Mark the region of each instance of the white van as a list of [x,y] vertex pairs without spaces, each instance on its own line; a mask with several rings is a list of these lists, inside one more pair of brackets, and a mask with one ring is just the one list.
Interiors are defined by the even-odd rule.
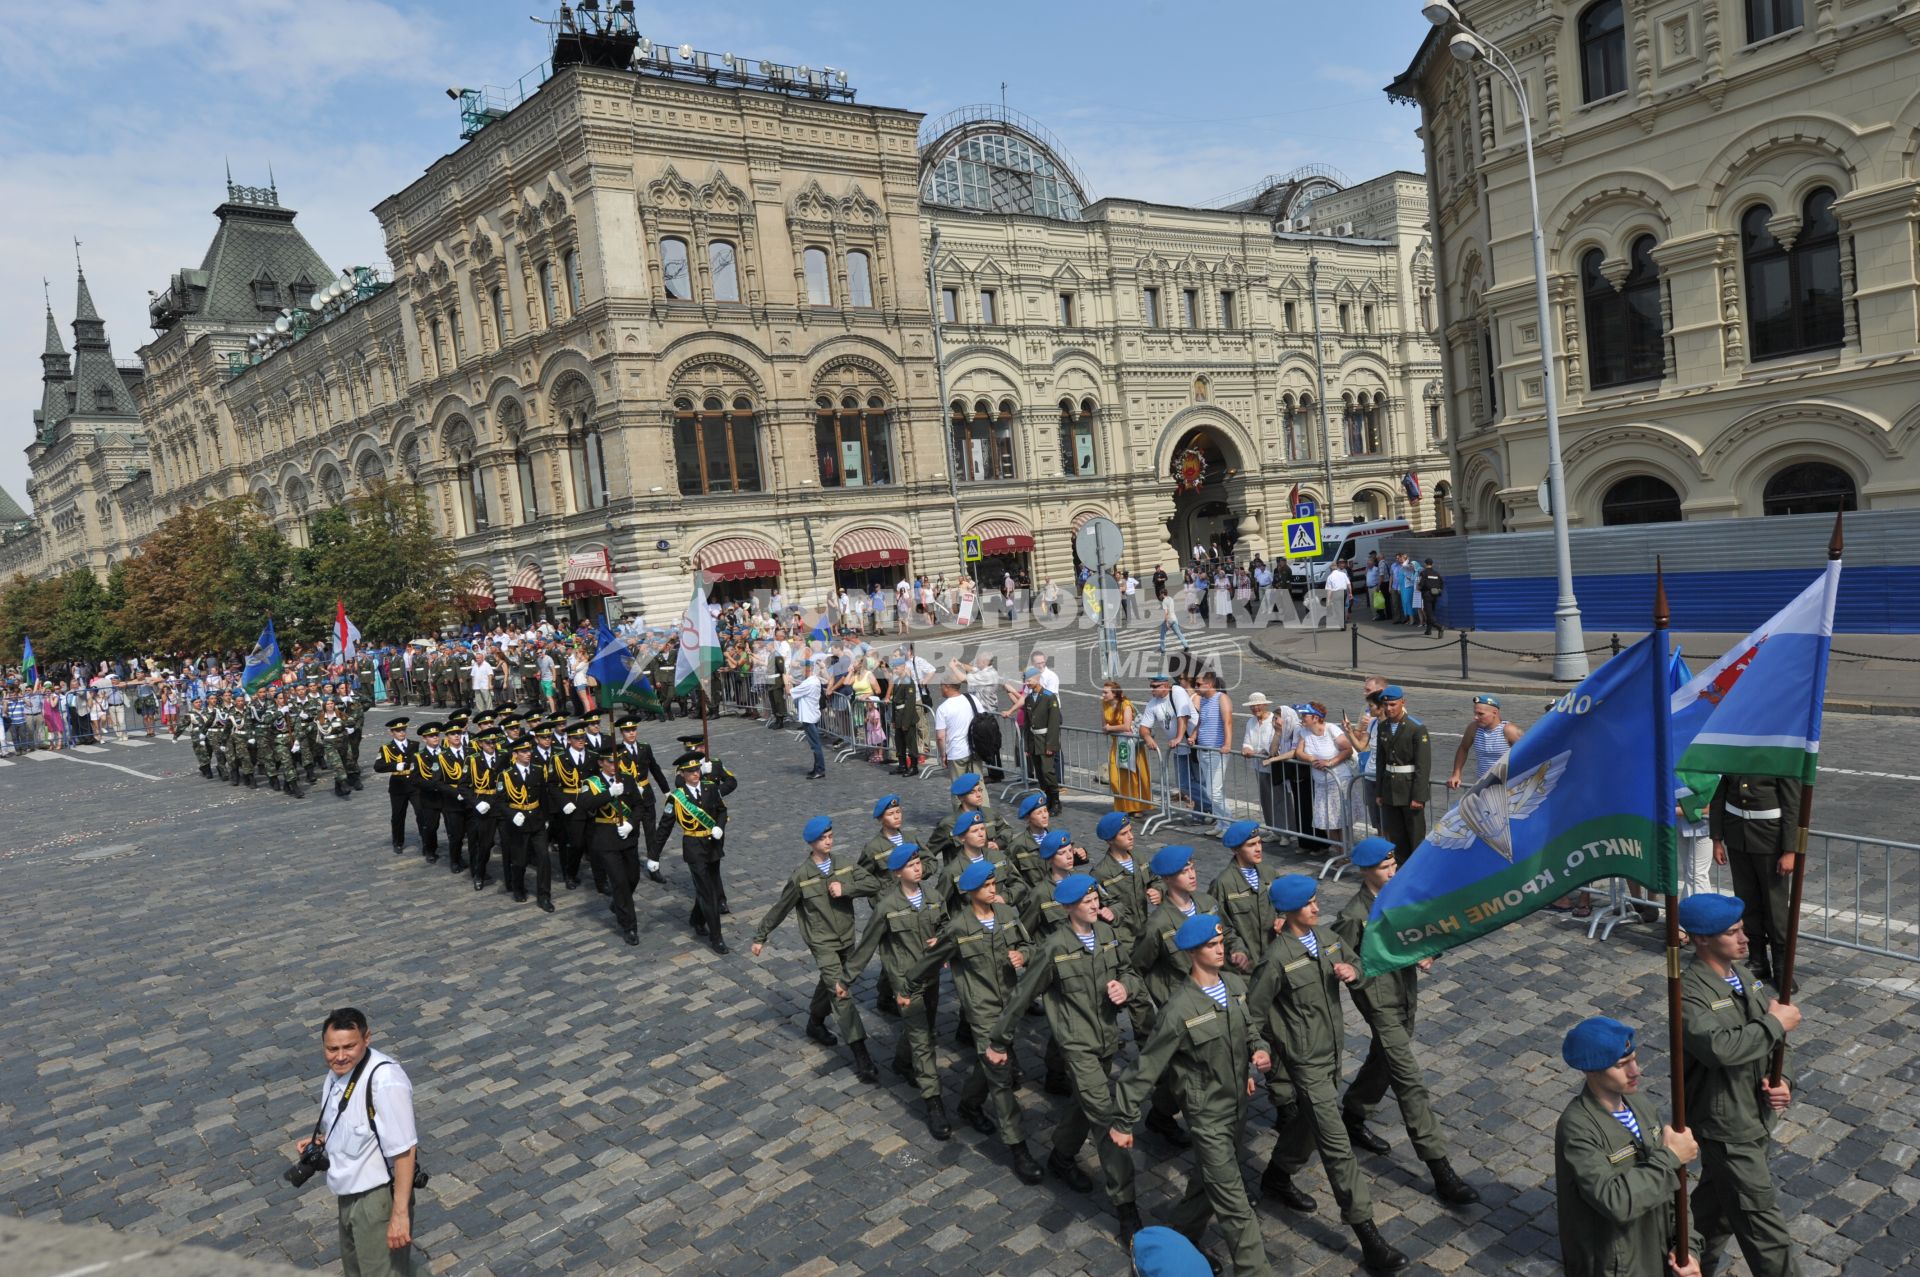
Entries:
[[1293,561],[1296,573],[1304,566],[1307,578],[1316,589],[1323,583],[1331,565],[1336,561],[1350,560],[1363,569],[1369,553],[1380,549],[1383,539],[1392,534],[1411,532],[1410,522],[1403,518],[1344,525],[1324,526],[1322,530],[1322,553],[1313,559]]

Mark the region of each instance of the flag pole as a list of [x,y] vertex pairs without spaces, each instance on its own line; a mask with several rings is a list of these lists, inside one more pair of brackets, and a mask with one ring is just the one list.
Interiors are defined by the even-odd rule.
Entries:
[[[1665,935],[1672,1122],[1675,1130],[1687,1129],[1685,1093],[1685,1057],[1676,868],[1665,880]],[[1656,783],[1661,787],[1655,801],[1673,807],[1675,782],[1671,756],[1671,733],[1666,723],[1666,705],[1662,703],[1658,719]],[[1689,1213],[1688,1178],[1685,1163],[1678,1165],[1675,1195],[1675,1234],[1673,1255],[1681,1266],[1688,1262]],[[1670,623],[1670,611],[1660,558],[1656,557],[1653,629],[1664,634]],[[1654,681],[1658,697],[1669,698],[1667,668],[1663,663]],[[1656,830],[1671,829],[1670,812],[1663,810]],[[1676,850],[1669,841],[1668,856],[1673,856]]]
[[[1778,996],[1783,1003],[1791,1004],[1794,986],[1793,979],[1803,902],[1808,840],[1814,795],[1814,781],[1809,779],[1802,785],[1797,820],[1796,846],[1791,888],[1789,925],[1784,956],[1776,973],[1779,985]],[[1844,551],[1842,513],[1837,512],[1828,548],[1828,562],[1839,561]],[[1786,1046],[1784,1039],[1774,1048],[1768,1083],[1776,1087],[1782,1083]],[[1817,754],[1814,763],[1817,772]]]

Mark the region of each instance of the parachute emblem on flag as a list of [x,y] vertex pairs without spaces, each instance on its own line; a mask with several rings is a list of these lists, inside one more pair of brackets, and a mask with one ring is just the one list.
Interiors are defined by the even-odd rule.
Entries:
[[1572,751],[1558,753],[1513,781],[1507,780],[1511,751],[1479,778],[1471,790],[1434,827],[1426,840],[1437,846],[1455,850],[1469,848],[1477,837],[1511,864],[1514,855],[1511,822],[1524,819],[1538,810],[1563,777]]

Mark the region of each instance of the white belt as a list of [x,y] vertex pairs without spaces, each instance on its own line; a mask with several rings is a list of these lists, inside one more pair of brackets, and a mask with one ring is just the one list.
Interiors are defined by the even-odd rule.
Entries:
[[1416,765],[1400,765],[1388,764],[1386,768],[1387,772],[1391,774],[1398,774],[1411,775],[1416,773],[1417,769]]
[[1759,810],[1742,809],[1729,805],[1724,809],[1727,814],[1746,820],[1779,820],[1782,816],[1782,810],[1778,808]]

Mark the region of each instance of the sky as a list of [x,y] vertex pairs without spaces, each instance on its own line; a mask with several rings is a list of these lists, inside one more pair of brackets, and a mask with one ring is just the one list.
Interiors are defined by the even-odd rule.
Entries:
[[[228,164],[239,184],[275,183],[312,245],[333,265],[387,265],[373,206],[459,145],[457,111],[445,88],[510,84],[545,60],[550,0],[254,0],[224,5],[195,0],[0,0],[0,171],[5,174],[0,226],[0,485],[24,506],[33,411],[39,406],[45,278],[64,342],[71,348],[76,240],[116,357],[129,360],[149,337],[146,302],[182,266],[197,267],[214,232]],[[1085,174],[1093,194],[1201,205],[1307,163],[1329,164],[1355,180],[1422,165],[1414,108],[1390,103],[1381,88],[1406,66],[1427,28],[1414,0],[1187,0],[1086,0],[877,3],[738,0],[719,6],[636,5],[639,30],[656,42],[847,71],[860,102],[940,114],[1000,98],[1050,128]]]

